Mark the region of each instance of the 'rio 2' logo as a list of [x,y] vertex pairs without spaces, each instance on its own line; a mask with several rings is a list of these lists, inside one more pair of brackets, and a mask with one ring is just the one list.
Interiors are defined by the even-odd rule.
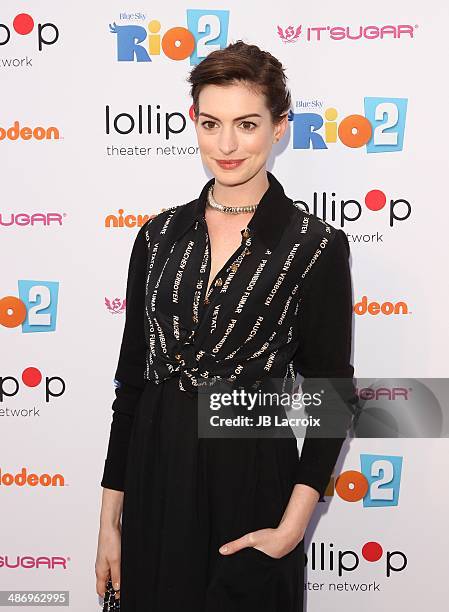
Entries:
[[[301,113],[289,113],[289,120],[293,122],[293,149],[311,149],[315,150],[328,149],[327,145],[339,142],[350,148],[359,148],[366,146],[367,153],[377,153],[403,151],[403,144],[407,106],[407,99],[398,98],[364,97],[364,115],[352,114],[345,117],[337,123],[338,111],[334,108],[327,108],[324,113],[325,122],[320,114],[307,112]],[[322,134],[317,131],[323,128]]]
[[0,299],[0,324],[5,327],[12,328],[22,325],[22,333],[55,331],[56,327],[56,317],[57,311],[59,283],[54,281],[46,281],[18,280],[18,286],[19,298],[12,296],[7,296]]
[[[350,470],[343,472],[335,479],[334,490],[339,497],[348,502],[355,502],[363,500],[363,507],[375,507],[398,506],[402,466],[402,456],[360,454],[361,467],[360,471]],[[332,484],[330,482],[324,495],[333,495]]]
[[154,19],[149,22],[147,28],[139,25],[127,25],[109,24],[110,32],[116,35],[117,43],[117,61],[151,62],[153,56],[160,56],[162,52],[167,58],[177,61],[186,59],[190,57],[190,65],[196,65],[212,51],[225,47],[227,43],[229,16],[229,10],[209,10],[187,9],[187,27],[179,26],[170,28],[163,33],[161,24],[158,20]]

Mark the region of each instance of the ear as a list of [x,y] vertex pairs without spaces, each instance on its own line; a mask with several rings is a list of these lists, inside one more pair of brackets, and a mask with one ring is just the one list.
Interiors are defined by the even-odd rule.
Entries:
[[283,116],[281,120],[275,124],[273,138],[274,142],[278,142],[283,136],[284,135],[288,125],[288,113]]

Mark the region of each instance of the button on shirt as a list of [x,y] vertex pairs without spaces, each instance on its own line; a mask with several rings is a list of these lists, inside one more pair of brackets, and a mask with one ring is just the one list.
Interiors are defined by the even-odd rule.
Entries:
[[323,495],[351,421],[352,407],[356,400],[351,361],[352,291],[349,263],[349,244],[345,233],[295,205],[273,174],[267,172],[269,186],[247,226],[241,230],[241,244],[213,279],[206,294],[211,267],[209,238],[205,216],[207,193],[214,179],[205,184],[198,198],[182,205],[169,208],[144,224],[137,233],[129,262],[126,296],[126,319],[117,369],[113,420],[102,486],[121,489],[123,485],[127,449],[134,410],[147,380],[160,385],[166,378],[179,377],[179,389],[188,393],[198,392],[204,379],[223,379],[235,383],[259,380],[266,377],[295,379],[297,373],[304,377],[301,390],[306,393],[314,378],[334,378],[340,381],[335,387],[347,410],[341,411],[337,420],[342,436],[321,438],[306,435],[298,465],[296,481],[313,487]]

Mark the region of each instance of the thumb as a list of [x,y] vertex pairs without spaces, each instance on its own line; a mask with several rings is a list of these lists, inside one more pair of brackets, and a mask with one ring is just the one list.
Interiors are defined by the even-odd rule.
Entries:
[[229,554],[233,552],[234,552],[234,548],[235,542],[233,541],[231,542],[229,542],[223,545],[219,548],[219,552],[222,554]]
[[233,541],[224,544],[219,548],[219,552],[225,555],[232,554],[248,546],[249,547],[248,536],[247,534]]
[[119,563],[114,563],[112,564],[111,565],[111,579],[113,588],[116,592],[116,598],[120,599],[120,567]]

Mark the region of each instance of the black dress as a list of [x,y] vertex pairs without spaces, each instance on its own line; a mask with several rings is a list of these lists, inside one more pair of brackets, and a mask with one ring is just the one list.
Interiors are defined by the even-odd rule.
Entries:
[[[204,213],[209,180],[196,200],[167,210],[145,223],[137,233],[130,259],[126,296],[126,319],[118,365],[109,444],[101,486],[124,491],[121,562],[121,608],[123,612],[252,612],[299,612],[303,605],[304,540],[279,560],[251,546],[226,557],[218,552],[220,546],[249,532],[278,525],[296,483],[308,484],[323,496],[349,425],[356,396],[351,362],[352,299],[348,241],[344,232],[295,206],[273,174],[267,172],[269,187],[242,235],[241,245],[217,274],[206,296],[210,267],[209,239]],[[198,400],[206,382],[222,381],[245,388],[271,379],[293,382],[298,371],[303,376],[302,391],[313,390],[314,377],[331,379],[335,401],[326,403],[326,410],[313,409],[312,414],[333,417],[333,434],[322,438],[308,429],[300,457],[295,436],[201,437],[198,430]]]

